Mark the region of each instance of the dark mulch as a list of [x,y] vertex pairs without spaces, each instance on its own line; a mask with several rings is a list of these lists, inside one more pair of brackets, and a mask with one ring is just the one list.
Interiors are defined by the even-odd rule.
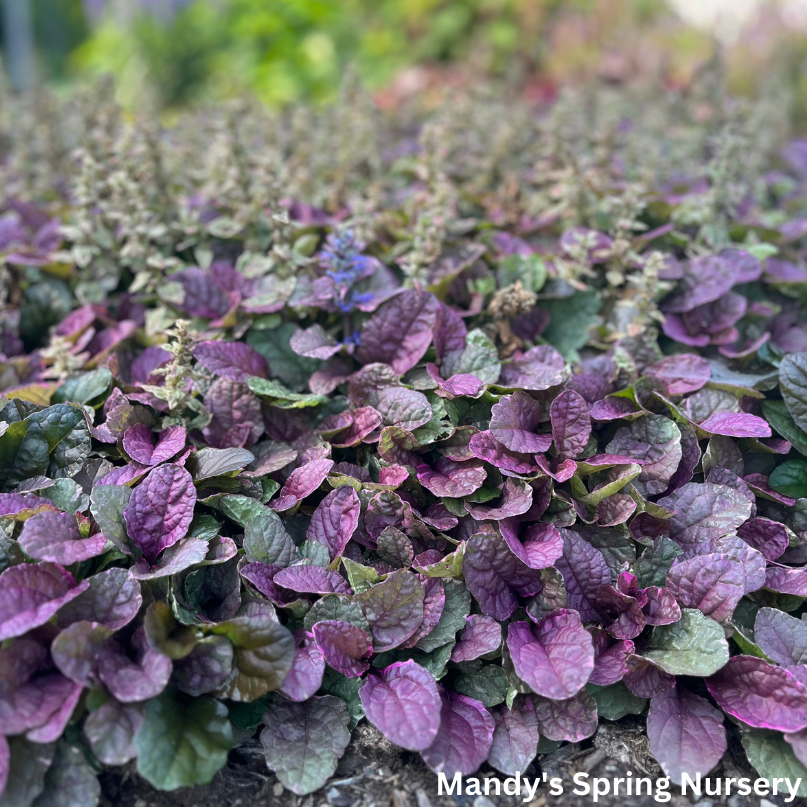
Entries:
[[[498,807],[523,803],[521,798],[504,796],[437,796],[437,777],[423,763],[419,756],[393,747],[373,728],[364,724],[355,730],[353,739],[334,776],[322,789],[308,796],[298,797],[284,788],[266,767],[260,744],[254,739],[232,752],[228,766],[220,772],[209,786],[183,789],[169,793],[157,792],[128,765],[102,774],[102,807]],[[649,753],[640,722],[626,719],[618,723],[603,723],[595,737],[582,743],[565,745],[554,753],[542,756],[523,775],[530,778],[544,774],[564,779],[565,794],[552,797],[546,787],[540,787],[528,807],[581,807],[594,803],[591,796],[573,796],[573,774],[585,770],[592,777],[614,778],[632,770],[634,776],[656,776],[660,772]],[[785,803],[781,797],[760,800],[757,796],[704,796],[699,799],[681,795],[680,789],[672,786],[669,807],[719,807],[779,807]],[[746,760],[738,740],[732,738],[728,754],[709,778],[756,777]],[[652,796],[601,796],[597,804],[603,807],[641,807],[658,804]],[[478,775],[506,778],[485,766]],[[797,801],[795,807],[805,807]]]

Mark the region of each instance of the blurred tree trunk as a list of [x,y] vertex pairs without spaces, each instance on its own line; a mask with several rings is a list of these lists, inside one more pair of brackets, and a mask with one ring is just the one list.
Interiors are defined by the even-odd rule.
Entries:
[[35,72],[33,30],[30,0],[3,0],[4,22],[4,48],[9,76],[15,89],[22,91],[30,89],[34,85]]

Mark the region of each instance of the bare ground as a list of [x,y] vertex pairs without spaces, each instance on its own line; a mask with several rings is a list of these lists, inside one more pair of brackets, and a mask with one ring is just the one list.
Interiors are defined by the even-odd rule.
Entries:
[[[418,754],[402,752],[389,744],[373,727],[363,724],[355,730],[353,739],[334,776],[321,790],[303,798],[285,790],[265,764],[260,743],[252,739],[231,754],[229,762],[209,786],[183,789],[169,793],[157,792],[128,765],[102,774],[102,807],[501,807],[523,803],[520,798],[504,796],[437,796],[437,778],[423,763]],[[542,786],[527,807],[582,807],[593,804],[592,796],[574,796],[572,777],[578,771],[587,771],[592,778],[624,776],[629,769],[636,776],[658,775],[659,769],[650,756],[640,722],[626,719],[617,723],[603,723],[594,738],[578,744],[567,744],[553,753],[539,757],[523,775],[530,778],[546,774],[564,779],[565,794],[554,797]],[[779,807],[785,803],[781,797],[706,796],[698,800],[682,795],[679,788],[672,786],[669,807]],[[720,766],[710,774],[710,778],[756,776],[750,769],[737,737],[731,737],[729,750]],[[602,796],[597,803],[603,807],[642,807],[658,804],[651,796]],[[484,766],[477,776],[504,776]],[[805,807],[798,801],[790,806]]]

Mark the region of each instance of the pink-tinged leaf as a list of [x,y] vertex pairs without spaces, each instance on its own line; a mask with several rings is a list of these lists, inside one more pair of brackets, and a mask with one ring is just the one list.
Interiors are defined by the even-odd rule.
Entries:
[[685,773],[693,779],[698,775],[706,775],[721,759],[727,748],[726,733],[723,724],[724,716],[705,699],[680,687],[673,687],[655,696],[651,701],[647,718],[647,731],[651,752],[674,783],[680,784]]
[[480,461],[457,462],[444,457],[439,457],[436,461],[433,468],[423,464],[417,467],[418,479],[423,486],[436,496],[441,497],[461,498],[470,495],[480,488],[487,477],[487,472]]
[[85,580],[77,585],[72,575],[61,566],[50,562],[41,562],[35,565],[24,564],[7,568],[0,576],[0,612],[3,616],[0,626],[0,641],[22,635],[30,630],[46,623],[66,604],[89,588],[89,582]]
[[441,695],[442,704],[439,731],[430,746],[421,752],[424,761],[436,773],[444,773],[451,778],[456,773],[467,776],[475,772],[488,757],[490,751],[495,726],[493,718],[481,702],[449,690]]
[[184,448],[186,443],[186,429],[181,426],[170,427],[159,434],[155,445],[153,432],[144,423],[137,423],[127,429],[123,436],[123,447],[130,458],[144,465],[153,466],[165,462]]
[[413,635],[402,643],[400,647],[407,648],[415,647],[423,638],[429,635],[439,622],[445,606],[445,590],[442,579],[434,578],[427,578],[422,581],[424,589],[423,619]]
[[150,564],[143,558],[139,559],[131,569],[133,576],[138,580],[149,580],[167,577],[176,574],[208,559],[209,547],[208,542],[198,538],[188,537],[181,539],[163,551],[154,563]]
[[668,572],[665,585],[682,607],[697,608],[705,615],[717,621],[725,621],[731,617],[735,608],[745,593],[745,571],[742,563],[736,562],[718,552],[709,554],[699,555],[676,562]]
[[506,519],[500,522],[500,528],[501,534],[510,550],[522,563],[533,569],[541,569],[551,567],[563,555],[563,537],[553,523],[544,522],[528,526],[522,541],[518,535],[518,519]]
[[453,398],[465,396],[472,397],[478,397],[485,386],[485,385],[477,376],[465,373],[451,375],[448,379],[443,379],[440,374],[438,368],[432,363],[427,363],[426,368],[429,375],[437,384],[439,390],[445,393],[445,397]]
[[765,588],[778,593],[787,594],[803,597],[807,597],[807,567],[794,568],[782,566],[769,566],[766,573]]
[[130,370],[132,384],[137,385],[141,385],[149,383],[153,383],[152,376],[153,371],[167,364],[171,359],[171,354],[162,348],[154,346],[148,347],[139,355],[132,362]]
[[486,461],[505,472],[514,474],[531,475],[538,473],[539,469],[531,455],[519,454],[508,449],[494,438],[490,432],[477,432],[471,436],[468,446],[472,455],[477,458]]
[[518,351],[511,363],[502,365],[498,386],[517,390],[542,391],[561,384],[565,378],[564,361],[562,356],[555,350],[547,345],[539,345],[522,354]]
[[340,557],[358,525],[361,508],[358,496],[352,487],[345,485],[330,492],[317,507],[313,514],[306,535],[307,539],[323,544],[328,548],[331,560]]
[[552,444],[552,434],[537,434],[536,431],[542,420],[542,405],[527,393],[519,390],[508,396],[503,396],[491,409],[490,434],[510,451],[526,454],[545,453]]
[[398,465],[391,465],[379,469],[379,484],[396,488],[403,484],[409,477],[409,472],[405,467]]
[[663,359],[650,367],[645,371],[647,375],[657,378],[663,382],[671,395],[681,395],[699,390],[708,382],[711,376],[711,369],[709,363],[705,358],[692,354],[677,354]]
[[550,414],[552,426],[552,434],[556,449],[561,454],[573,457],[580,453],[586,445],[591,434],[591,419],[588,412],[588,406],[584,398],[578,393],[573,390],[567,389],[554,399],[550,407]]
[[788,671],[770,664],[762,659],[750,656],[735,656],[716,674],[705,680],[710,693],[724,711],[750,726],[757,728],[766,728],[787,732],[796,732],[807,727],[807,688]]
[[742,481],[747,485],[754,495],[759,495],[763,498],[779,502],[787,507],[792,507],[796,504],[796,499],[781,493],[773,489],[769,483],[769,477],[758,473],[753,473],[745,476]]
[[26,554],[35,559],[67,565],[84,561],[102,554],[107,540],[101,533],[83,539],[80,534],[75,514],[49,511],[40,513],[25,521],[18,542]]
[[130,658],[117,643],[112,643],[98,660],[98,677],[120,703],[141,702],[155,697],[161,693],[167,684],[173,669],[171,660],[150,647],[146,640],[142,626],[135,633],[130,642],[135,651],[134,659]]
[[315,640],[328,666],[347,677],[354,678],[362,676],[369,668],[369,659],[372,655],[371,639],[360,627],[347,622],[335,620],[323,620],[314,624],[312,629]]
[[323,360],[327,360],[340,351],[342,347],[317,323],[304,330],[298,329],[292,336],[290,342],[291,349],[297,354],[305,357]]
[[124,513],[129,538],[141,551],[149,564],[153,565],[161,551],[174,544],[186,535],[193,517],[197,495],[191,476],[184,468],[173,464],[156,467],[134,491]]
[[780,665],[787,668],[794,666],[807,664],[807,622],[773,608],[763,607],[757,612],[754,629],[754,639],[756,643],[771,660]]
[[699,305],[715,301],[730,291],[735,282],[735,274],[729,262],[716,255],[695,257],[686,263],[684,270],[684,275],[674,291],[666,297],[662,304],[662,310],[666,313],[681,313],[689,311]]
[[626,398],[609,396],[592,404],[590,411],[590,417],[594,420],[600,422],[606,422],[619,419],[629,415],[637,415],[640,411],[639,407],[632,401]]
[[338,572],[311,565],[295,565],[282,570],[274,576],[275,584],[299,593],[325,594],[329,593],[344,594],[351,594],[352,591],[348,583]]
[[375,652],[382,652],[399,646],[415,633],[423,621],[425,592],[418,578],[407,571],[399,570],[389,574],[385,580],[354,596],[353,600],[360,605],[370,625]]
[[431,674],[411,660],[390,665],[379,674],[374,673],[369,676],[359,690],[359,697],[368,719],[394,744],[411,751],[421,751],[429,747],[435,739],[441,724],[441,699],[437,684]]
[[580,612],[581,618],[586,621],[599,621],[601,615],[597,605],[597,593],[600,587],[611,585],[611,573],[605,558],[601,552],[578,534],[570,530],[563,530],[563,555],[554,563],[564,578],[568,606]]
[[541,697],[533,697],[534,708],[540,734],[550,740],[558,742],[564,741],[578,742],[591,736],[596,732],[598,724],[598,714],[596,702],[588,692],[584,690],[574,696],[563,700],[553,700]]
[[270,505],[275,511],[284,511],[289,509],[318,489],[327,476],[334,464],[333,460],[323,458],[312,461],[296,469],[292,472],[278,495]]
[[194,349],[193,354],[198,363],[217,376],[243,382],[251,376],[257,376],[263,378],[269,378],[269,368],[264,358],[256,350],[246,343],[241,342],[202,341]]
[[437,299],[431,293],[407,290],[383,304],[362,328],[359,348],[355,351],[357,359],[365,365],[377,362],[390,365],[397,374],[401,375],[416,365],[423,356],[431,343],[439,306]]
[[330,440],[333,446],[339,448],[351,447],[357,445],[367,436],[381,427],[383,420],[381,415],[374,407],[364,406],[351,411],[352,422],[346,429],[341,431]]
[[458,640],[451,654],[451,661],[457,663],[471,661],[499,650],[502,639],[502,628],[499,622],[488,616],[476,614],[466,617],[466,626],[459,635]]
[[490,506],[466,502],[466,508],[470,515],[478,521],[491,520],[501,520],[526,513],[531,508],[533,497],[533,490],[528,483],[507,477],[503,484],[501,497]]
[[241,576],[250,583],[273,604],[281,607],[288,605],[299,598],[297,594],[275,583],[274,578],[283,567],[276,565],[259,562],[245,564],[240,570]]
[[506,621],[518,607],[518,601],[511,587],[511,583],[520,569],[524,567],[508,548],[503,538],[495,533],[481,532],[474,535],[467,541],[463,561],[463,574],[467,586],[483,613],[500,621]]
[[24,521],[37,514],[46,511],[53,511],[58,510],[51,500],[30,493],[6,493],[0,495],[0,518],[7,518],[11,517],[16,521]]
[[130,570],[114,567],[95,574],[88,579],[89,588],[61,608],[57,616],[58,627],[64,628],[73,622],[84,621],[98,622],[114,630],[118,630],[131,622],[137,614],[142,603],[141,587]]
[[697,425],[702,430],[717,435],[738,438],[764,438],[771,437],[772,433],[770,427],[766,421],[759,417],[748,413],[716,412]]
[[750,519],[738,528],[737,533],[746,543],[760,551],[767,560],[774,561],[786,551],[789,545],[789,538],[785,524],[760,517],[755,517]]
[[508,630],[507,646],[516,673],[535,693],[554,700],[562,700],[572,697],[585,686],[594,668],[594,651],[591,636],[582,625],[577,612],[560,609],[534,626],[527,622],[510,623]]
[[491,711],[494,722],[494,730],[488,759],[488,763],[500,772],[513,776],[524,771],[535,757],[540,736],[537,721],[531,699],[518,697],[511,710],[502,704]]
[[305,701],[314,696],[321,686],[325,667],[325,660],[318,644],[307,634],[302,644],[296,648],[294,660],[291,668],[284,679],[279,691],[291,700],[297,702]]
[[377,392],[375,402],[375,408],[382,417],[382,421],[385,426],[397,426],[402,429],[411,431],[429,422],[433,414],[432,408],[427,398],[423,393],[403,387],[385,387]]
[[634,651],[634,643],[629,640],[622,640],[612,641],[608,635],[600,629],[593,629],[592,639],[595,652],[595,660],[594,669],[589,679],[589,683],[601,686],[607,686],[622,680],[628,669],[627,662],[628,658]]
[[624,524],[637,509],[637,504],[629,495],[617,493],[599,502],[596,508],[596,520],[599,525],[603,527],[616,526],[620,524]]

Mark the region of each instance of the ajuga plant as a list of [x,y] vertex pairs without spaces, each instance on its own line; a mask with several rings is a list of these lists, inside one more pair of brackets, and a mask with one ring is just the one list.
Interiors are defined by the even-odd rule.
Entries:
[[788,140],[787,103],[772,90],[755,101],[730,99],[713,64],[681,92],[607,86],[579,89],[538,110],[491,89],[450,101],[430,116],[401,111],[380,115],[354,85],[337,106],[270,114],[250,102],[188,113],[167,130],[151,118],[122,118],[103,85],[63,99],[4,97],[0,102],[0,780],[3,805],[93,805],[100,795],[95,771],[136,760],[138,773],[162,790],[210,782],[234,747],[259,733],[269,768],[296,794],[313,792],[331,776],[357,722],[366,721],[438,772],[470,774],[485,764],[512,775],[558,744],[591,738],[601,721],[643,714],[651,753],[672,782],[716,768],[733,736],[762,776],[807,777],[807,143]]

